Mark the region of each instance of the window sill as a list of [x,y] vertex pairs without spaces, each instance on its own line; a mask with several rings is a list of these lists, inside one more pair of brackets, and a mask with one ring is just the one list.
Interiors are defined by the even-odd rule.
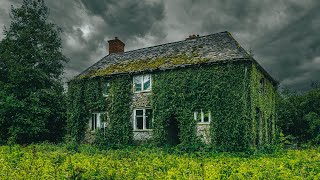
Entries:
[[210,122],[200,122],[198,123],[196,124],[198,125],[210,125]]
[[144,93],[152,92],[152,90],[147,90],[145,91],[136,91],[132,92],[135,94]]
[[152,129],[137,129],[133,130],[133,132],[152,132],[154,130]]

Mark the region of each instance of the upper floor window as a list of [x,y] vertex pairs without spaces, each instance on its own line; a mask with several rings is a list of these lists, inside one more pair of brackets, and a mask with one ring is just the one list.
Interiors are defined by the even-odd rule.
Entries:
[[265,95],[265,79],[263,78],[262,77],[260,81],[261,91],[262,95]]
[[90,126],[91,131],[95,131],[96,129],[105,128],[106,124],[106,113],[104,112],[100,113],[92,113],[91,116],[89,123],[89,128]]
[[147,75],[142,75],[134,76],[133,79],[133,88],[134,92],[140,92],[147,91],[151,91],[151,75],[149,74],[145,74]]
[[199,123],[210,123],[211,121],[211,112],[209,111],[205,111],[202,109],[198,110],[200,111],[195,111],[194,114],[194,119]]
[[102,93],[104,97],[108,97],[109,96],[110,86],[110,82],[109,81],[105,81],[104,83],[103,81],[102,88]]
[[152,129],[152,109],[148,108],[143,108],[139,109],[135,109],[134,112],[134,130],[148,130]]

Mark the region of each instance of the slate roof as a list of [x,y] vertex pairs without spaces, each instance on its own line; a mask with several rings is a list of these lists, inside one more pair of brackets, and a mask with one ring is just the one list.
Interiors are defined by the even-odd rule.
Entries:
[[245,51],[231,35],[228,31],[218,33],[204,36],[196,37],[192,39],[188,39],[181,41],[164,44],[120,53],[109,54],[78,75],[77,77],[84,77],[107,76],[126,73],[134,73],[146,71],[163,70],[199,64],[206,64],[230,61],[252,61],[257,64],[260,69],[277,85],[277,82]]

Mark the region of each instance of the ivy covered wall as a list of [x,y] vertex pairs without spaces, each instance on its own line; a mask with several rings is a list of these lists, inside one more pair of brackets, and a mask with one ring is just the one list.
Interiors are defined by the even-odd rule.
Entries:
[[248,63],[236,63],[231,63],[219,64],[211,66],[200,66],[193,68],[188,68],[177,70],[165,71],[154,75],[153,94],[152,106],[154,110],[154,118],[155,126],[154,133],[155,141],[161,144],[165,144],[167,133],[166,128],[170,116],[175,116],[179,122],[180,140],[182,144],[190,144],[194,143],[198,140],[195,134],[195,127],[196,123],[193,117],[193,112],[200,109],[211,112],[212,121],[210,126],[211,138],[211,142],[216,148],[224,150],[241,150],[247,147],[249,141],[248,126],[249,116],[247,104],[249,74],[247,73]]
[[[131,113],[132,89],[131,90],[132,82],[132,76],[121,76],[113,78],[96,78],[76,79],[69,82],[68,91],[68,118],[67,122],[68,138],[77,142],[83,142],[86,135],[90,135],[89,124],[89,120],[92,113],[101,112],[108,112],[108,119],[113,119],[113,121],[108,122],[107,132],[106,136],[110,144],[127,144],[132,142],[132,127],[130,119]],[[107,81],[110,83],[109,97],[104,97],[102,93]]]
[[[107,140],[114,144],[130,144],[133,139],[132,116],[133,108],[140,104],[135,99],[144,99],[143,105],[150,103],[153,110],[153,126],[152,139],[156,144],[161,145],[170,144],[168,137],[170,133],[168,129],[172,119],[177,120],[179,143],[183,146],[191,146],[200,141],[196,131],[197,123],[194,119],[194,111],[202,110],[211,112],[210,135],[210,142],[214,148],[225,151],[240,151],[250,147],[257,146],[257,141],[261,145],[272,141],[274,136],[274,119],[267,120],[266,117],[274,118],[273,114],[275,108],[274,89],[271,83],[266,78],[266,86],[265,95],[261,97],[260,86],[260,80],[263,75],[250,61],[240,61],[206,65],[200,65],[163,71],[152,72],[152,93],[146,98],[137,97],[141,95],[132,94],[132,75],[122,75],[109,78],[101,77],[77,79],[69,83],[69,91],[68,130],[70,137],[80,142],[84,139],[85,131],[88,127],[88,120],[92,112],[108,112],[110,119],[107,129]],[[103,97],[102,92],[106,81],[110,81],[111,87],[108,98]],[[261,112],[263,112],[263,120],[257,120],[255,107],[259,107]]]
[[[251,120],[251,126],[252,130],[251,139],[251,144],[254,146],[260,146],[265,144],[274,143],[275,139],[276,132],[275,119],[275,114],[276,88],[273,84],[259,69],[255,64],[252,64],[251,71],[250,94],[251,94],[250,98],[251,104],[250,102]],[[264,87],[264,92],[262,91]]]

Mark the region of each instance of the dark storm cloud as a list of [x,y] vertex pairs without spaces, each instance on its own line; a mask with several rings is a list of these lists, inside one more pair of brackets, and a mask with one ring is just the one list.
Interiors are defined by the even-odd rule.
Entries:
[[[294,6],[289,6],[290,14],[294,18],[290,21],[278,31],[270,33],[257,44],[257,53],[266,61],[270,61],[265,63],[273,74],[282,81],[283,85],[299,90],[305,90],[309,88],[312,81],[320,81],[320,75],[319,61],[320,53],[320,38],[319,34],[320,24],[320,15],[319,11],[320,5],[320,1],[313,3],[311,8],[305,10],[300,7]],[[297,12],[301,12],[301,16],[296,16]]]
[[[204,35],[228,30],[234,36],[245,49],[252,49],[256,59],[268,72],[285,86],[298,90],[304,90],[310,85],[311,81],[319,81],[320,73],[320,38],[319,34],[320,24],[320,1],[316,0],[271,0],[214,0],[163,0],[159,1],[155,0],[79,0],[70,1],[56,0],[54,1],[46,1],[51,11],[50,20],[59,25],[64,31],[62,35],[64,53],[70,58],[70,62],[66,67],[66,79],[69,79],[94,63],[107,54],[106,47],[106,41],[117,36],[126,43],[126,50],[130,50],[163,43],[181,40],[194,33]],[[8,24],[10,4],[19,4],[22,0],[1,0],[0,5],[0,25]]]
[[92,15],[96,15],[102,17],[109,27],[111,27],[108,32],[114,35],[118,35],[119,34],[123,36],[123,38],[129,38],[133,36],[139,36],[143,37],[151,28],[156,22],[162,20],[164,17],[164,6],[162,1],[156,2],[150,2],[142,0],[89,0],[91,1],[84,0],[80,0],[86,8]]
[[70,59],[70,63],[66,66],[68,79],[77,74],[107,54],[106,47],[106,41],[118,35],[126,44],[126,49],[135,48],[134,43],[137,37],[143,37],[152,30],[153,36],[160,38],[166,36],[162,32],[158,30],[162,28],[154,28],[160,20],[161,21],[164,17],[164,8],[162,2],[147,2],[142,0],[136,1],[129,0],[123,1],[110,1],[104,0],[84,1],[65,1],[59,0],[57,1],[48,1],[48,5],[51,10],[51,17],[64,31],[63,38],[65,53]]
[[317,32],[320,30],[320,15],[319,11],[320,7],[320,1],[300,1],[296,0],[280,1],[257,1],[253,0],[233,1],[212,1],[208,0],[198,1],[191,0],[170,2],[169,11],[175,11],[177,15],[176,19],[183,24],[182,27],[186,28],[192,24],[197,24],[197,33],[202,33],[207,34],[229,30],[246,50],[252,49],[255,57],[260,64],[275,78],[281,82],[282,86],[286,86],[298,90],[304,90],[310,87],[311,81],[320,81],[320,74],[319,63],[320,59],[319,51],[320,37]]

